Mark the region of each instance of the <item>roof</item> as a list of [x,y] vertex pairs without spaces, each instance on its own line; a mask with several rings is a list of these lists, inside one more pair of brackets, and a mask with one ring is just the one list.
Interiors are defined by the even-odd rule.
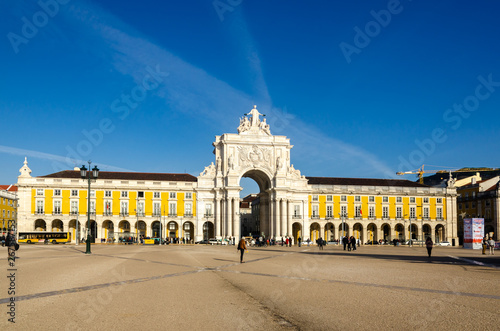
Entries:
[[0,185],[0,190],[6,190],[10,192],[17,192],[18,190],[17,186],[13,185]]
[[[172,181],[195,182],[197,181],[197,178],[189,174],[156,173],[125,172],[112,172],[100,171],[98,179],[109,180],[132,180],[155,181]],[[67,170],[43,176],[39,176],[42,178],[63,178],[80,179],[80,171],[70,170]]]
[[348,178],[326,177],[306,177],[310,185],[342,185],[365,186],[384,186],[407,187],[429,187],[429,186],[415,182],[407,180],[393,179],[381,179],[359,178]]

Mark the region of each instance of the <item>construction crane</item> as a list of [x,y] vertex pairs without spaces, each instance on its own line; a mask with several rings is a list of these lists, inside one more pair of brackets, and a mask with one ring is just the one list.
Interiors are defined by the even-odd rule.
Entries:
[[[463,172],[484,171],[489,171],[494,169],[486,168],[466,168],[451,170],[424,170],[424,166],[423,164],[420,168],[415,170],[403,172],[396,172],[397,175],[415,174],[418,175],[419,179],[419,183],[422,184],[424,183],[424,179],[423,174],[426,173],[449,173],[451,179],[451,173],[459,172]],[[433,166],[436,167],[438,166]]]

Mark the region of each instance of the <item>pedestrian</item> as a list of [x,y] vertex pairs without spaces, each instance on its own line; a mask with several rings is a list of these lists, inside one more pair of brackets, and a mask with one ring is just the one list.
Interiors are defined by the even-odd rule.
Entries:
[[489,253],[490,255],[494,255],[495,243],[495,241],[490,236],[490,239],[488,241]]
[[426,247],[427,249],[429,259],[431,257],[431,253],[433,245],[433,242],[430,237],[427,237],[426,242]]
[[323,250],[323,241],[322,237],[319,237],[317,241],[317,242],[319,249],[319,250]]
[[5,246],[9,247],[8,248],[8,260],[14,260],[15,258],[15,246],[17,245],[15,236],[13,230],[10,230],[10,231],[7,235],[5,242]]
[[241,251],[240,252],[240,263],[244,263],[243,260],[244,253],[247,249],[245,240],[243,239],[245,238],[241,238],[238,245],[237,250]]
[[[343,246],[344,250],[345,251],[348,244],[348,239],[345,235],[342,239]],[[350,248],[349,249],[350,251]]]
[[298,237],[298,247],[301,247],[301,237]]
[[356,250],[356,240],[352,235],[350,238],[350,241],[352,248],[353,251]]
[[487,241],[488,241],[486,236],[484,236],[482,243],[482,254],[485,255],[486,253],[486,249],[488,244]]

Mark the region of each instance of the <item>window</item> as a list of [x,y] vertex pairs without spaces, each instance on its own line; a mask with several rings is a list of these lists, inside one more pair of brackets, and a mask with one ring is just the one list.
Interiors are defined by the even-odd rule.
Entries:
[[313,205],[312,208],[312,217],[314,218],[318,218],[319,216],[319,211],[318,213],[319,206],[317,205]]
[[332,202],[333,200],[333,199],[332,195],[327,195],[326,198],[327,203],[328,202]]
[[95,215],[96,211],[95,206],[95,201],[91,201],[90,204],[90,215]]
[[186,192],[185,197],[187,199],[192,199],[192,193],[190,192]]
[[44,201],[42,200],[37,200],[37,208],[36,210],[37,214],[43,214],[44,212]]
[[358,205],[356,206],[355,207],[355,216],[357,217],[361,217],[362,212],[361,211],[361,207],[362,206]]
[[78,190],[71,190],[71,196],[76,197],[78,196]]
[[185,206],[185,211],[184,215],[187,216],[192,216],[192,204],[190,203],[186,203]]
[[320,200],[318,200],[318,195],[312,195],[312,201],[316,202]]
[[55,200],[54,203],[54,207],[53,214],[56,215],[60,215],[61,213],[61,201],[59,200]]
[[74,215],[78,214],[78,201],[71,201],[70,206],[71,210],[71,214]]
[[397,219],[401,219],[402,217],[402,207],[396,207],[396,215]]
[[154,192],[153,194],[153,198],[158,199],[160,198],[160,192]]
[[346,195],[341,195],[341,197],[340,197],[342,202],[346,202],[347,200],[347,199]]
[[123,216],[128,216],[128,202],[126,201],[122,201],[121,204],[120,214]]
[[55,189],[54,192],[54,196],[61,196],[61,190],[59,189]]
[[402,197],[396,197],[396,202],[398,203],[402,203]]
[[301,213],[300,215],[300,205],[294,205],[294,217],[300,217]]
[[375,218],[375,208],[374,206],[370,206],[369,209],[369,217],[371,218]]
[[460,202],[458,205],[458,209],[462,209],[462,205]]
[[383,202],[388,202],[388,197],[386,196],[383,197]]
[[205,214],[207,217],[211,217],[213,215],[212,212],[212,205],[210,204],[206,204],[205,207]]
[[161,204],[158,202],[154,202],[153,205],[153,216],[161,216]]
[[90,190],[90,197],[95,197],[95,190]]
[[416,217],[416,208],[414,207],[410,207],[410,219],[415,219]]
[[348,217],[347,212],[347,206],[343,205],[345,206],[341,206],[341,216],[346,217]]
[[111,191],[107,190],[105,192],[105,197],[111,197],[112,195]]
[[138,198],[144,198],[144,191],[138,191]]
[[369,202],[374,202],[375,201],[375,197],[373,196],[369,196]]
[[423,215],[424,219],[428,219],[429,217],[429,209],[428,207],[424,207],[423,210]]
[[437,207],[436,210],[436,219],[442,219],[443,217],[442,213],[442,209],[441,207]]
[[385,219],[389,218],[389,208],[386,206],[384,206],[383,209],[383,218]]
[[176,204],[174,203],[170,203],[169,206],[169,216],[175,216],[177,215],[176,208]]
[[416,202],[416,198],[414,197],[410,197],[410,203],[415,203]]
[[108,216],[112,215],[112,206],[110,201],[106,201],[105,204],[104,213],[107,217]]
[[429,203],[429,198],[428,197],[424,197],[423,199],[423,203]]
[[172,199],[176,199],[176,192],[170,192],[169,196],[171,200]]
[[355,196],[355,202],[360,202],[361,201],[361,197],[359,196]]
[[128,196],[128,191],[121,191],[121,197],[123,198],[127,198]]
[[144,216],[144,202],[138,202],[137,205],[137,211],[136,211],[138,216]]
[[333,206],[329,205],[326,208],[326,217],[330,217],[329,218],[333,217]]
[[43,196],[44,192],[44,190],[42,189],[37,189],[36,191],[36,195],[39,196]]
[[436,198],[436,203],[437,203],[441,204],[442,202],[442,198]]

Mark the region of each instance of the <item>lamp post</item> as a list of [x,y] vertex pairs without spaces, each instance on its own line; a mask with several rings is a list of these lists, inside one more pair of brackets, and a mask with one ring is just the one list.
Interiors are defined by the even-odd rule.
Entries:
[[339,216],[341,216],[342,222],[342,235],[340,239],[342,240],[345,235],[345,225],[344,218],[348,215],[345,213],[339,213]]
[[96,165],[90,172],[91,163],[90,159],[88,162],[89,166],[88,172],[84,164],[80,169],[81,177],[81,178],[88,181],[88,195],[87,200],[88,198],[87,213],[87,233],[86,246],[86,250],[85,254],[91,254],[90,233],[90,192],[91,182],[92,180],[96,181],[98,177],[99,173],[99,170]]

